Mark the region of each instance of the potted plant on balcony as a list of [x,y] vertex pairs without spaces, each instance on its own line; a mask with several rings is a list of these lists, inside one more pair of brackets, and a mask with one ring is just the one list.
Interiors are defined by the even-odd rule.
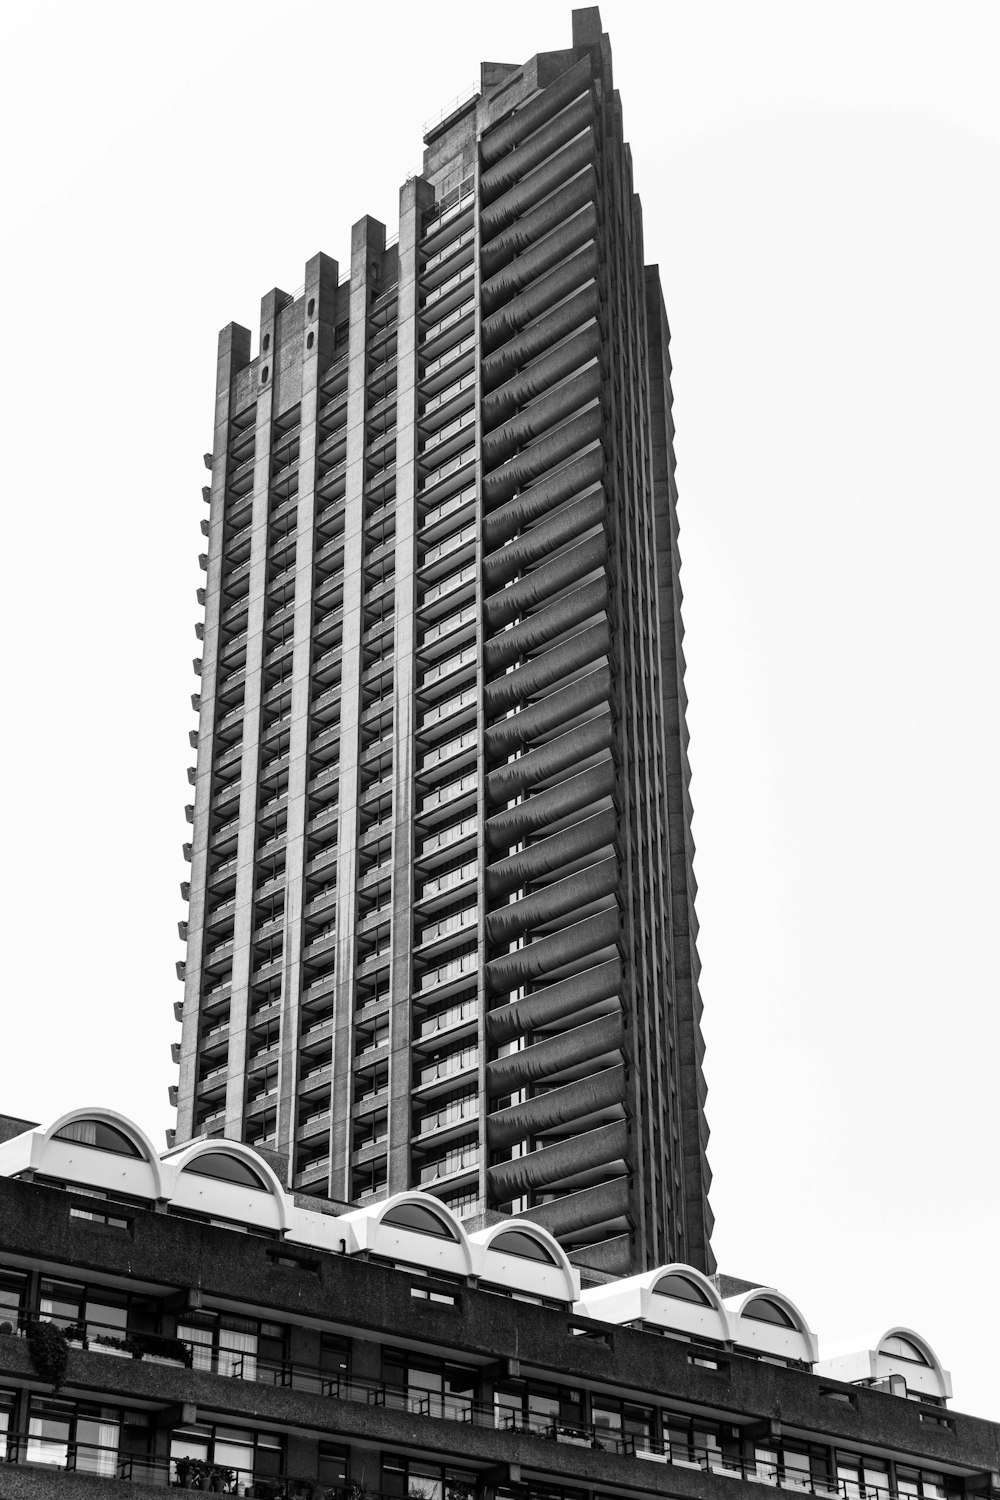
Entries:
[[187,1344],[173,1336],[138,1331],[130,1334],[126,1342],[134,1359],[149,1359],[155,1361],[190,1367],[193,1361],[193,1354]]
[[65,1377],[68,1362],[69,1346],[64,1330],[52,1321],[35,1320],[27,1324],[26,1337],[30,1359],[38,1375],[52,1386],[54,1393],[61,1386]]

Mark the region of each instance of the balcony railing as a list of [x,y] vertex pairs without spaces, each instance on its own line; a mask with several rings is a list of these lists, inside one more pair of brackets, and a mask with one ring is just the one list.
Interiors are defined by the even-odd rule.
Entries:
[[424,1135],[469,1120],[478,1118],[480,1106],[478,1093],[471,1093],[423,1116],[419,1122],[418,1135]]
[[439,1032],[446,1031],[453,1026],[458,1026],[475,1019],[480,1013],[480,1001],[463,1001],[458,1005],[450,1005],[446,1011],[441,1011],[420,1024],[417,1034],[423,1041],[423,1037],[436,1037]]

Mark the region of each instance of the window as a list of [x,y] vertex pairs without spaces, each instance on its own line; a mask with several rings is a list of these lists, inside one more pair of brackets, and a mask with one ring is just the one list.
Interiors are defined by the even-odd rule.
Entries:
[[26,1458],[29,1463],[47,1464],[103,1477],[117,1477],[120,1454],[137,1455],[148,1452],[150,1430],[148,1414],[141,1412],[124,1412],[116,1407],[32,1395],[30,1399]]
[[829,1483],[828,1470],[828,1450],[818,1445],[789,1442],[756,1444],[753,1453],[753,1463],[758,1481],[791,1489],[812,1490],[815,1483],[826,1487]]
[[397,1205],[386,1213],[381,1221],[383,1224],[454,1241],[458,1239],[457,1233],[444,1219],[423,1205],[409,1201]]
[[54,1140],[84,1144],[96,1149],[142,1160],[143,1154],[135,1143],[120,1129],[97,1119],[86,1118],[70,1122],[53,1135]]
[[[107,1196],[104,1192],[79,1189],[74,1189],[74,1195],[84,1199],[99,1200],[94,1204],[84,1201],[73,1201],[70,1206],[69,1213],[70,1218],[89,1222],[103,1224],[114,1228],[130,1230],[132,1221],[125,1214],[107,1204]],[[102,1202],[105,1206],[101,1207],[97,1204]]]
[[346,1336],[323,1332],[320,1337],[320,1369],[327,1378],[340,1380],[349,1378],[350,1368],[351,1342]]
[[198,1313],[178,1323],[177,1337],[193,1345],[193,1368],[248,1380],[264,1379],[264,1370],[280,1369],[285,1357],[286,1331],[283,1325],[229,1314]]
[[0,1460],[7,1458],[7,1435],[13,1426],[15,1405],[17,1393],[14,1389],[0,1391]]
[[185,1486],[192,1472],[190,1461],[195,1460],[223,1469],[235,1470],[238,1484],[246,1488],[256,1479],[279,1475],[284,1468],[282,1438],[274,1433],[256,1433],[252,1430],[219,1425],[193,1424],[172,1431],[169,1457],[172,1461],[171,1484]]
[[664,1413],[664,1447],[670,1458],[685,1462],[705,1463],[709,1469],[721,1469],[723,1465],[721,1430],[720,1424],[707,1419],[683,1413]]
[[0,1333],[13,1333],[19,1328],[25,1305],[27,1277],[25,1273],[3,1270],[0,1274]]
[[704,1306],[712,1306],[711,1300],[705,1291],[688,1277],[676,1273],[672,1273],[660,1278],[652,1289],[655,1294],[662,1296],[686,1301]]
[[479,1397],[478,1372],[475,1368],[430,1357],[419,1357],[407,1351],[383,1349],[382,1376],[387,1385],[406,1388],[408,1410],[459,1421],[471,1418],[471,1405]]
[[349,1449],[330,1443],[320,1443],[318,1458],[318,1479],[321,1485],[346,1488],[348,1481]]
[[926,1367],[930,1364],[925,1356],[913,1342],[899,1335],[895,1335],[883,1340],[879,1347],[879,1353],[922,1365]]
[[617,1450],[627,1446],[624,1440],[628,1438],[634,1442],[635,1449],[641,1452],[649,1452],[657,1436],[656,1414],[652,1408],[632,1404],[610,1396],[594,1396],[592,1403],[592,1422],[597,1434],[607,1447]]
[[519,1230],[504,1231],[491,1239],[488,1249],[552,1265],[558,1265],[557,1260],[549,1248],[536,1238]]
[[408,1500],[470,1500],[476,1491],[476,1476],[474,1472],[394,1455],[383,1459],[381,1489],[384,1495],[404,1497]]
[[743,1316],[755,1321],[767,1322],[782,1327],[795,1329],[796,1325],[790,1315],[774,1301],[766,1298],[756,1298],[747,1304],[743,1310]]
[[103,1344],[113,1348],[130,1332],[156,1332],[158,1313],[155,1299],[148,1296],[117,1291],[103,1286],[92,1287],[79,1283],[43,1278],[40,1290],[39,1316],[64,1328],[85,1324],[89,1342],[98,1347]]
[[946,1492],[943,1473],[907,1468],[897,1465],[895,1470],[896,1488],[897,1494],[902,1497],[921,1497],[921,1500],[944,1500]]
[[838,1451],[836,1455],[836,1470],[840,1489],[846,1500],[863,1500],[867,1497],[877,1497],[889,1489],[888,1468],[886,1461],[867,1456],[861,1456]]
[[252,1168],[247,1163],[237,1156],[221,1152],[203,1152],[194,1158],[182,1168],[182,1172],[213,1178],[267,1193],[269,1188]]
[[535,1381],[511,1381],[496,1386],[494,1392],[496,1424],[500,1429],[528,1431],[552,1437],[559,1437],[559,1427],[568,1427],[570,1437],[583,1423],[583,1393],[576,1389],[568,1389]]

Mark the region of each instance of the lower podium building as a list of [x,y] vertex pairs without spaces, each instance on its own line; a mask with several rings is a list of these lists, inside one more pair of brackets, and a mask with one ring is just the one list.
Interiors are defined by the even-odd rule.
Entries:
[[997,1496],[1000,1426],[948,1411],[950,1380],[928,1343],[910,1328],[881,1329],[867,1346],[824,1359],[804,1315],[781,1291],[675,1264],[619,1279],[574,1263],[546,1229],[519,1218],[477,1228],[428,1195],[412,1190],[360,1208],[289,1195],[265,1157],[239,1141],[201,1139],[158,1155],[138,1127],[110,1110],[69,1112],[45,1130],[0,1116],[0,1500],[103,1495],[107,1480],[138,1495],[167,1487],[288,1500],[597,1500],[648,1495],[733,1500],[735,1485],[751,1484],[845,1500],[944,1500]]

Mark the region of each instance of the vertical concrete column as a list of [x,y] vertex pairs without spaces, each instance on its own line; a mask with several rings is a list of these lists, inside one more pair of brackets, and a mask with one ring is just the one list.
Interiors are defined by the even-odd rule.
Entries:
[[309,760],[313,586],[316,459],[318,440],[317,420],[320,376],[333,354],[338,274],[338,262],[320,253],[307,262],[303,302],[301,402],[292,687],[286,849],[282,1000],[276,1149],[288,1156],[287,1187],[291,1187],[294,1165],[303,929],[305,838]]
[[380,267],[386,228],[367,216],[353,226],[349,296],[349,323],[344,548],[344,583],[337,883],[337,930],[333,1049],[333,1115],[331,1130],[330,1196],[349,1198],[350,1179],[353,1030],[356,957],[356,904],[360,706],[362,663],[363,523],[366,429],[368,317],[370,271],[373,261]]
[[390,1046],[387,1186],[390,1194],[411,1186],[410,1154],[411,1020],[412,947],[414,886],[413,867],[414,729],[417,489],[418,278],[417,251],[423,210],[434,200],[431,188],[421,179],[411,179],[400,190],[398,257],[399,261],[397,343],[394,712]]
[[274,372],[277,353],[277,312],[288,300],[287,294],[275,288],[262,298],[257,386],[256,441],[254,470],[247,647],[242,748],[233,967],[225,1130],[228,1137],[243,1138],[245,1104],[246,1048],[251,976],[261,704],[263,689],[264,627],[272,434]]
[[208,849],[220,619],[223,607],[221,585],[231,389],[235,374],[247,366],[250,356],[250,330],[231,323],[219,334],[213,450],[202,675],[201,680],[194,824],[190,888],[177,1125],[177,1141],[183,1141],[193,1136],[200,1022],[201,971],[204,949],[204,924],[207,901]]

